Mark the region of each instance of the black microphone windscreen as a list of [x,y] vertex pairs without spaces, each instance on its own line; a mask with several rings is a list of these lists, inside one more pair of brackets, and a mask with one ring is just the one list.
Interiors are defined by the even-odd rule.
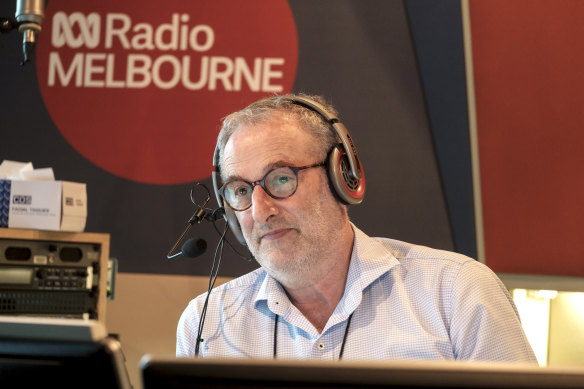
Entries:
[[205,252],[207,245],[206,241],[202,239],[198,238],[190,238],[182,245],[181,249],[183,256],[190,258],[194,258],[200,256]]

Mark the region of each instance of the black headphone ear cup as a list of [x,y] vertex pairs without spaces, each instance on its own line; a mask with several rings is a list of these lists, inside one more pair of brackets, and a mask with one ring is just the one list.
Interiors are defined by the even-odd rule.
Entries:
[[360,179],[355,178],[351,173],[348,158],[343,147],[339,144],[334,147],[329,154],[328,161],[328,169],[329,179],[337,195],[338,195],[342,202],[348,205],[354,205],[359,204],[363,201],[365,189],[365,176],[363,170]]
[[[245,239],[244,239],[240,225],[236,217],[235,212],[224,200],[219,193],[219,190],[222,185],[222,183],[219,172],[213,170],[212,177],[213,187],[217,202],[219,206],[224,208],[225,212],[225,218],[229,224],[230,228],[234,235],[237,239],[242,245],[246,245]],[[214,157],[214,162],[218,158]],[[217,156],[217,151],[215,153]]]
[[234,211],[229,205],[224,202],[223,206],[225,211],[226,218],[229,224],[230,228],[234,235],[237,239],[242,245],[246,245],[245,239],[244,239],[241,227],[238,221]]

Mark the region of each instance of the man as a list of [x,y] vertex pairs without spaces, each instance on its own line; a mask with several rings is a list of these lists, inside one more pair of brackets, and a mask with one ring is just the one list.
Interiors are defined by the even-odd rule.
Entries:
[[[388,239],[370,238],[350,222],[338,183],[331,157],[342,131],[336,129],[336,112],[319,97],[286,95],[266,98],[226,117],[219,135],[216,156],[220,188],[216,187],[227,213],[261,267],[213,290],[205,309],[205,294],[193,300],[182,314],[177,331],[177,356],[232,357],[322,359],[395,359],[474,360],[536,363],[536,359],[522,330],[515,307],[504,286],[487,267],[465,256]],[[207,310],[199,350],[195,352],[201,313]],[[345,144],[344,154],[352,154],[351,148]]]

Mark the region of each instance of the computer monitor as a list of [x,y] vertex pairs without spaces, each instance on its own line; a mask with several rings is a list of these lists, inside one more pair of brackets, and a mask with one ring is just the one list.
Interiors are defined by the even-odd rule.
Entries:
[[99,323],[87,320],[0,316],[0,388],[30,388],[89,389],[98,388],[127,389],[131,388],[119,342],[105,334],[105,328]]
[[264,389],[297,388],[324,389],[341,388],[345,389],[368,388],[401,388],[405,389],[418,388],[502,388],[511,389],[528,388],[567,389],[584,388],[584,369],[557,369],[488,363],[421,361],[309,361],[230,359],[209,359],[165,358],[153,356],[145,356],[141,363],[143,389],[186,389],[193,388],[210,389],[227,388],[231,389],[256,388]]

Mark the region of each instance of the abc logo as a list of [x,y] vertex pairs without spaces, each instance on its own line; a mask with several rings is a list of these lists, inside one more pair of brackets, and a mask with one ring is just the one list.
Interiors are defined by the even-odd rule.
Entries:
[[[95,48],[99,45],[101,19],[98,13],[91,13],[86,16],[79,12],[74,12],[68,15],[64,12],[60,11],[55,13],[53,20],[53,25],[51,37],[52,45],[57,48],[62,47],[66,45],[71,48],[79,48],[83,45],[88,48]],[[78,36],[74,34],[75,26],[79,30]]]

